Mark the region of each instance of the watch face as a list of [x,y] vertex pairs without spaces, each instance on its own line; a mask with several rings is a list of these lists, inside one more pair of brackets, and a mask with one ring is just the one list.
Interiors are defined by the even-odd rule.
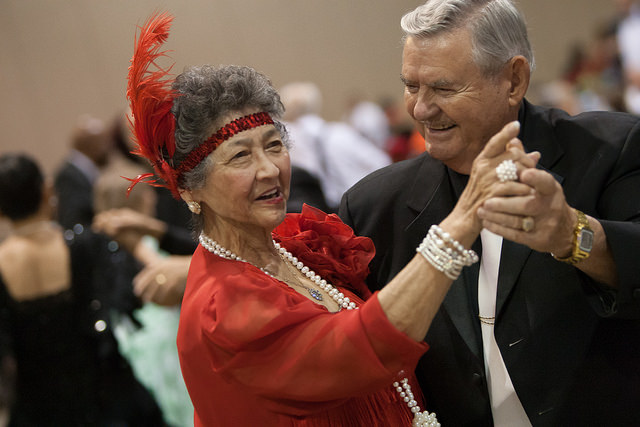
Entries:
[[591,251],[593,244],[593,238],[594,234],[592,230],[582,229],[579,234],[577,240],[579,250],[589,253]]

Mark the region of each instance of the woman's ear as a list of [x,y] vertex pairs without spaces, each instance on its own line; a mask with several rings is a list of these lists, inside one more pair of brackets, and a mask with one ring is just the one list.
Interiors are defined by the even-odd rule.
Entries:
[[190,202],[194,202],[193,197],[190,191],[188,190],[183,189],[179,189],[179,194],[183,201],[184,201],[188,204]]
[[181,197],[186,203],[190,211],[195,214],[200,214],[201,212],[201,208],[200,204],[196,201],[194,200],[192,192],[188,190],[179,189],[179,193]]

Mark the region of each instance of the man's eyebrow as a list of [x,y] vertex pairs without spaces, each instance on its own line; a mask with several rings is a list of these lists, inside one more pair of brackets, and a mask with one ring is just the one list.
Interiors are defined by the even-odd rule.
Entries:
[[[424,83],[424,85],[425,85],[432,88],[445,87],[449,87],[453,85],[453,82],[450,81],[442,78],[432,82]],[[400,79],[404,85],[414,85],[419,84],[415,81],[413,81],[408,79],[402,75],[401,74]]]
[[402,75],[400,75],[400,79],[402,82],[402,83],[406,85],[410,83],[414,83],[413,82],[409,80]]
[[439,79],[429,84],[430,87],[448,87],[452,85],[453,84],[451,81],[444,79]]

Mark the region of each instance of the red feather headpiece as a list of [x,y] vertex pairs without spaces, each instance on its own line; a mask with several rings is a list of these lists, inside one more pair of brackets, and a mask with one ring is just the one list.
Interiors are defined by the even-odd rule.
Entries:
[[[179,197],[177,187],[177,178],[171,166],[166,161],[163,152],[171,158],[175,151],[174,133],[175,129],[175,121],[171,110],[176,94],[171,89],[171,80],[166,79],[172,66],[167,69],[160,68],[156,62],[159,57],[166,56],[164,51],[160,52],[160,48],[167,39],[173,17],[166,13],[152,15],[143,26],[137,39],[128,75],[127,97],[130,102],[133,119],[132,128],[138,148],[134,153],[148,159],[153,166],[156,176],[162,179],[165,184],[157,183],[157,179],[147,181],[149,184],[168,187],[175,197]],[[133,179],[129,191],[138,183],[154,176],[148,172]],[[151,65],[155,67],[156,71],[148,71]]]
[[[184,174],[195,167],[223,142],[238,133],[258,126],[275,123],[267,112],[256,113],[236,119],[224,126],[195,149],[174,169],[164,158],[172,158],[175,151],[175,119],[171,111],[174,99],[179,95],[171,87],[172,80],[166,79],[172,66],[167,69],[160,68],[155,61],[160,57],[166,56],[164,51],[160,53],[160,48],[167,39],[173,18],[169,13],[153,14],[141,29],[135,48],[128,74],[127,98],[130,102],[133,119],[132,128],[138,149],[133,153],[144,157],[152,163],[156,175],[165,182],[158,182],[153,173],[142,174],[132,180],[128,193],[138,183],[144,181],[152,185],[168,187],[175,198],[180,199],[178,186]],[[151,65],[155,67],[156,71],[148,71]]]

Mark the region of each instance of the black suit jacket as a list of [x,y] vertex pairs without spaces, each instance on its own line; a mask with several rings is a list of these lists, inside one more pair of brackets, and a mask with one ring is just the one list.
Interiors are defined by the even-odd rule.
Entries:
[[[552,256],[506,240],[503,245],[498,282],[495,336],[518,396],[534,425],[628,425],[640,422],[640,325],[640,241],[640,118],[619,113],[589,113],[572,117],[559,110],[536,107],[524,101],[520,112],[521,138],[527,151],[539,150],[542,155],[539,166],[553,174],[562,185],[568,204],[600,220],[605,230],[620,276],[620,290],[612,293],[570,265],[556,261]],[[378,253],[370,265],[369,287],[380,289],[411,259],[429,227],[442,221],[453,208],[461,190],[455,186],[459,176],[425,153],[417,158],[394,164],[369,175],[344,194],[339,214],[358,234],[372,237]],[[418,365],[417,373],[429,409],[436,411],[443,425],[492,425],[492,419],[485,374],[477,298],[477,265],[465,269],[451,287],[425,339],[430,348]]]
[[57,213],[58,222],[66,229],[72,229],[77,223],[86,226],[91,224],[94,215],[93,202],[93,185],[84,173],[80,169],[70,162],[66,161],[56,174],[54,184],[58,200]]

